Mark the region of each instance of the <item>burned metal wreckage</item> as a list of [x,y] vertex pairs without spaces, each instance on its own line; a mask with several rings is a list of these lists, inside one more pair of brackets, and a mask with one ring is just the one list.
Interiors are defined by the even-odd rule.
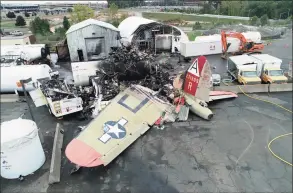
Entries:
[[131,144],[138,138],[153,126],[163,130],[165,122],[187,121],[189,110],[201,117],[207,120],[211,119],[213,114],[207,106],[207,102],[213,100],[213,96],[226,95],[224,98],[233,98],[238,96],[233,93],[214,93],[210,94],[210,86],[209,82],[211,75],[210,65],[204,56],[195,59],[187,71],[174,77],[169,76],[168,67],[164,65],[157,65],[156,62],[152,62],[153,56],[136,50],[132,48],[123,47],[114,51],[109,59],[108,64],[104,63],[108,68],[102,67],[97,73],[95,86],[99,91],[98,102],[103,100],[103,93],[113,92],[113,97],[107,107],[96,116],[87,126],[82,129],[81,133],[68,144],[65,151],[67,158],[76,165],[71,172],[75,173],[81,167],[94,167],[102,165],[106,166]]
[[101,165],[106,166],[131,144],[138,138],[153,126],[163,130],[165,122],[186,121],[188,117],[189,110],[204,119],[209,120],[213,117],[212,111],[207,107],[207,103],[213,99],[213,96],[226,95],[224,98],[233,98],[238,96],[233,93],[210,93],[210,87],[211,69],[207,60],[203,55],[195,59],[189,68],[184,72],[172,77],[169,73],[172,68],[171,64],[161,63],[157,62],[155,55],[146,51],[139,51],[137,47],[125,46],[113,49],[107,59],[103,60],[96,71],[94,76],[88,76],[90,85],[82,86],[77,86],[64,80],[59,78],[59,75],[52,76],[51,78],[38,81],[37,89],[30,93],[35,103],[37,101],[34,93],[38,92],[42,94],[44,103],[49,107],[49,111],[57,117],[80,111],[82,118],[93,118],[87,126],[83,126],[80,130],[80,134],[67,145],[65,152],[67,158],[75,165],[72,171],[73,173],[81,167],[95,167]]
[[175,53],[180,51],[180,42],[184,41],[188,41],[188,36],[178,27],[166,24],[156,21],[140,17],[135,16],[131,16],[122,21],[117,28],[120,30],[120,34],[122,38],[121,41],[124,45],[132,45],[137,47],[142,50],[151,50],[155,53],[165,51]]
[[[169,76],[168,69],[173,68],[167,65],[160,65],[155,62],[155,55],[145,52],[138,51],[138,49],[134,47],[127,47],[123,46],[118,48],[113,49],[108,58],[101,63],[94,76],[90,76],[89,79],[90,85],[82,86],[76,86],[72,83],[69,83],[65,80],[57,75],[47,79],[39,80],[38,88],[41,90],[45,97],[49,108],[49,112],[54,114],[57,117],[80,111],[85,117],[96,116],[97,114],[97,109],[101,109],[101,105],[106,104],[121,92],[132,85],[137,84],[146,87],[155,91],[160,92],[160,96],[167,98],[171,92],[170,88],[172,81]],[[63,105],[66,103],[71,105]]]
[[[180,90],[185,81],[186,83],[185,77],[192,77],[186,72],[180,75],[181,87],[177,88],[172,87],[175,76],[170,76],[169,72],[174,68],[171,64],[161,63],[157,62],[156,57],[152,52],[145,51],[141,51],[136,47],[123,45],[120,47],[112,48],[108,58],[99,63],[99,68],[96,69],[95,75],[89,76],[89,85],[81,86],[75,86],[74,84],[70,84],[57,76],[55,76],[47,80],[41,80],[39,89],[40,89],[46,98],[50,113],[52,113],[57,117],[80,111],[84,117],[96,117],[98,113],[101,109],[101,105],[107,104],[121,92],[132,85],[139,85],[150,89],[156,93],[156,96],[171,104],[177,104],[179,110],[183,105],[180,97],[184,97]],[[208,106],[203,104],[209,101],[208,97],[209,88],[199,88],[197,93],[204,92],[202,95],[198,94],[201,106]],[[207,116],[200,116],[206,119],[210,119],[212,115],[211,111]],[[208,78],[204,81],[209,82],[210,73],[207,73]],[[177,102],[179,96],[181,102]],[[206,68],[211,68],[208,64]],[[197,81],[202,80],[199,77]],[[179,114],[180,110],[175,113]],[[187,99],[191,97],[185,96]],[[196,110],[195,114],[199,114]],[[202,66],[206,65],[203,62]],[[203,95],[206,97],[201,97]]]

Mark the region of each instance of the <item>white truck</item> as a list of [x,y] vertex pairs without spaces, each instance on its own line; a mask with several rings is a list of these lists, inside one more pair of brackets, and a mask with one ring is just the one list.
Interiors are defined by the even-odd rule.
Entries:
[[229,57],[228,61],[227,62],[227,70],[229,74],[241,84],[247,85],[248,84],[260,84],[261,82],[261,80],[257,74],[257,66],[258,62],[257,59],[254,58],[248,55],[238,55],[240,56],[235,56]]
[[[214,35],[212,36],[201,36],[197,38],[193,41],[184,41],[180,42],[180,53],[182,57],[183,57],[185,61],[188,61],[193,57],[204,55],[210,55],[223,53],[222,52],[221,36],[219,35]],[[228,38],[229,43],[231,43],[231,45],[228,50],[228,52],[235,52],[238,50],[239,46],[239,40],[234,38]]]
[[251,57],[257,60],[257,74],[261,79],[262,82],[271,84],[274,83],[286,83],[288,80],[283,71],[281,68],[282,60],[268,54],[252,54]]
[[[217,34],[213,35],[205,36],[197,36],[194,41],[181,41],[180,44],[180,49],[181,57],[182,55],[187,62],[190,58],[202,55],[206,55],[221,54],[222,52],[222,42],[221,35]],[[227,41],[230,45],[227,51],[229,53],[234,53],[239,51],[240,41],[239,39],[232,37],[227,37]],[[261,41],[261,34],[258,32],[245,32],[241,34],[246,38],[254,42],[260,43]]]

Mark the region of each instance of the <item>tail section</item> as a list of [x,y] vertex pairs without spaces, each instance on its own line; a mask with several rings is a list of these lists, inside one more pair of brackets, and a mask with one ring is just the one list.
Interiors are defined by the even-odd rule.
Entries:
[[184,82],[184,91],[187,93],[192,95],[201,100],[208,102],[209,100],[210,85],[211,73],[210,65],[205,56],[201,56],[197,58],[196,58],[191,65],[187,71],[186,76]]

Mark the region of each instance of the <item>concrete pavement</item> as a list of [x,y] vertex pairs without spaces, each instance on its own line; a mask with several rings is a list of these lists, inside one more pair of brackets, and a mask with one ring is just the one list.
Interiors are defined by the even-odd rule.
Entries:
[[[266,147],[268,142],[278,135],[291,132],[292,124],[292,115],[284,110],[268,104],[248,98],[240,94],[238,99],[216,102],[209,105],[215,115],[210,123],[190,114],[188,122],[180,122],[166,125],[164,130],[152,129],[139,139],[106,167],[84,168],[78,174],[68,175],[73,166],[64,155],[64,150],[66,146],[78,132],[77,126],[86,125],[88,121],[77,121],[74,115],[66,118],[60,122],[65,131],[61,167],[61,179],[60,183],[48,186],[48,174],[53,143],[53,137],[57,119],[49,115],[45,108],[35,109],[37,122],[41,124],[41,128],[46,140],[44,147],[46,154],[47,160],[44,166],[34,174],[26,177],[24,182],[12,180],[1,179],[1,188],[3,193],[20,192],[39,192],[40,188],[44,192],[53,193],[60,192],[64,193],[69,192],[155,192],[215,192],[223,191],[228,192],[289,192],[292,188],[292,167],[284,164],[272,156]],[[254,94],[254,96],[261,97],[292,109],[292,92],[284,93]],[[292,139],[288,137],[276,142],[272,147],[277,154],[292,162]],[[1,103],[1,115],[9,112],[9,106],[14,103],[4,103],[4,109]]]

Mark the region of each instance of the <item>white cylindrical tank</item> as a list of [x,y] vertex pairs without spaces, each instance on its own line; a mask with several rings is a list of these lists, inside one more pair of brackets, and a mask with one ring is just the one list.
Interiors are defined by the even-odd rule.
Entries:
[[250,31],[246,32],[243,32],[242,34],[246,39],[251,41],[255,43],[261,43],[261,36],[260,32],[255,32]]
[[1,45],[1,58],[7,56],[8,58],[12,56],[19,57],[19,56],[24,59],[28,61],[32,61],[42,57],[42,48],[45,49],[45,44],[33,44],[31,45]]
[[[52,70],[49,66],[45,64],[40,64],[42,65],[27,65],[13,66],[9,66],[1,65],[1,93],[6,92],[14,92],[15,90],[19,91],[23,91],[22,87],[18,84],[19,80],[24,79],[32,78],[33,82],[37,81],[37,79],[44,78],[50,78],[50,72],[52,72]],[[34,89],[32,83],[28,83],[27,85],[26,83],[26,90],[29,91]]]
[[26,176],[33,173],[37,170],[44,164],[45,160],[45,155],[38,134],[38,129],[36,123],[30,120],[24,119],[19,118],[1,123],[1,177],[9,179],[16,179],[22,176]]

